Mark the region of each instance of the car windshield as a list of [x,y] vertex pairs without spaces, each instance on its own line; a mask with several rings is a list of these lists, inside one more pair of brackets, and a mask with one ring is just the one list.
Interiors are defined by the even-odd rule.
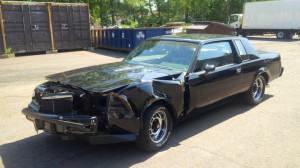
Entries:
[[170,41],[166,41],[150,40],[144,42],[131,53],[130,53],[128,57],[124,59],[125,62],[142,65],[159,67],[160,68],[169,69],[177,71],[187,71],[192,59],[193,55],[197,48],[197,44],[193,43],[186,42]]

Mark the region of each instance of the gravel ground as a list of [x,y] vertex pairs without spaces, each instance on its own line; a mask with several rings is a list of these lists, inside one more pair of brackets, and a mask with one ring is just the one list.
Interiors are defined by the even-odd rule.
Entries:
[[125,53],[102,50],[98,50],[94,52],[83,51],[69,52],[54,54],[25,56],[8,59],[0,59],[0,145],[0,167],[73,167],[147,167],[224,167],[300,167],[300,106],[300,53],[299,49],[300,39],[288,40],[278,40],[273,37],[250,37],[251,42],[257,49],[280,52],[282,56],[282,62],[285,69],[282,77],[270,83],[271,87],[267,88],[265,101],[257,106],[245,106],[241,101],[237,99],[207,113],[198,116],[177,126],[167,146],[158,153],[146,153],[135,147],[133,143],[125,143],[93,146],[81,141],[63,141],[56,137],[41,132],[37,134],[34,130],[33,124],[25,119],[20,110],[27,106],[30,101],[33,89],[37,85],[45,81],[44,76],[63,71],[104,63],[119,61],[124,57]]

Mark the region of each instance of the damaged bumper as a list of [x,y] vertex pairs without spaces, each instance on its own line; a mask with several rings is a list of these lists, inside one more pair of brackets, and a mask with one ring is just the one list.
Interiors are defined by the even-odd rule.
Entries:
[[136,134],[122,134],[118,135],[100,134],[97,129],[98,127],[98,122],[97,117],[93,116],[82,116],[84,115],[76,116],[66,116],[49,114],[45,114],[37,112],[30,108],[25,108],[21,111],[26,117],[29,120],[33,122],[35,127],[36,131],[41,130],[55,134],[59,134],[64,136],[68,136],[70,140],[74,138],[82,139],[87,141],[91,144],[100,144],[115,143],[127,141],[132,141],[136,140]]
[[64,133],[68,134],[72,133],[79,134],[93,134],[97,132],[98,123],[97,118],[98,117],[92,116],[65,116],[61,115],[45,114],[37,112],[29,108],[23,108],[22,113],[27,116],[26,117],[28,120],[33,121],[36,130],[43,130],[47,132],[56,133]]

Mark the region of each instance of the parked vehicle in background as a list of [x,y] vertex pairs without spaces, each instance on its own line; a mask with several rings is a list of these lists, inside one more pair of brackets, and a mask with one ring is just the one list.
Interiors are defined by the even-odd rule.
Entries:
[[228,23],[231,27],[235,29],[234,35],[242,35],[245,37],[249,35],[262,35],[268,33],[274,33],[278,39],[292,39],[295,34],[300,35],[300,1],[296,0],[287,0],[283,1],[273,1],[253,2],[249,2],[245,3],[244,8],[244,14],[234,14],[230,15]]
[[122,62],[93,66],[55,74],[45,77],[49,81],[36,87],[33,93],[32,102],[22,111],[26,118],[34,123],[35,129],[70,138],[81,138],[93,143],[113,143],[125,141],[136,141],[139,146],[148,151],[157,151],[166,144],[170,137],[174,123],[180,119],[192,113],[200,113],[199,109],[205,109],[208,105],[237,94],[243,94],[246,102],[253,105],[260,104],[264,98],[265,85],[282,75],[281,56],[277,53],[265,52],[254,49],[247,39],[220,35],[191,35],[160,36],[146,40],[134,50]]

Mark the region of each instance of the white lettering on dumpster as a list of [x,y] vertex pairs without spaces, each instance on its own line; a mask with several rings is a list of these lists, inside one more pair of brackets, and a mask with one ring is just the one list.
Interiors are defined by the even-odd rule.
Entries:
[[168,35],[172,34],[172,31],[166,31],[167,36]]
[[143,32],[142,31],[138,32],[138,34],[136,36],[137,39],[144,38],[145,38],[145,36]]

